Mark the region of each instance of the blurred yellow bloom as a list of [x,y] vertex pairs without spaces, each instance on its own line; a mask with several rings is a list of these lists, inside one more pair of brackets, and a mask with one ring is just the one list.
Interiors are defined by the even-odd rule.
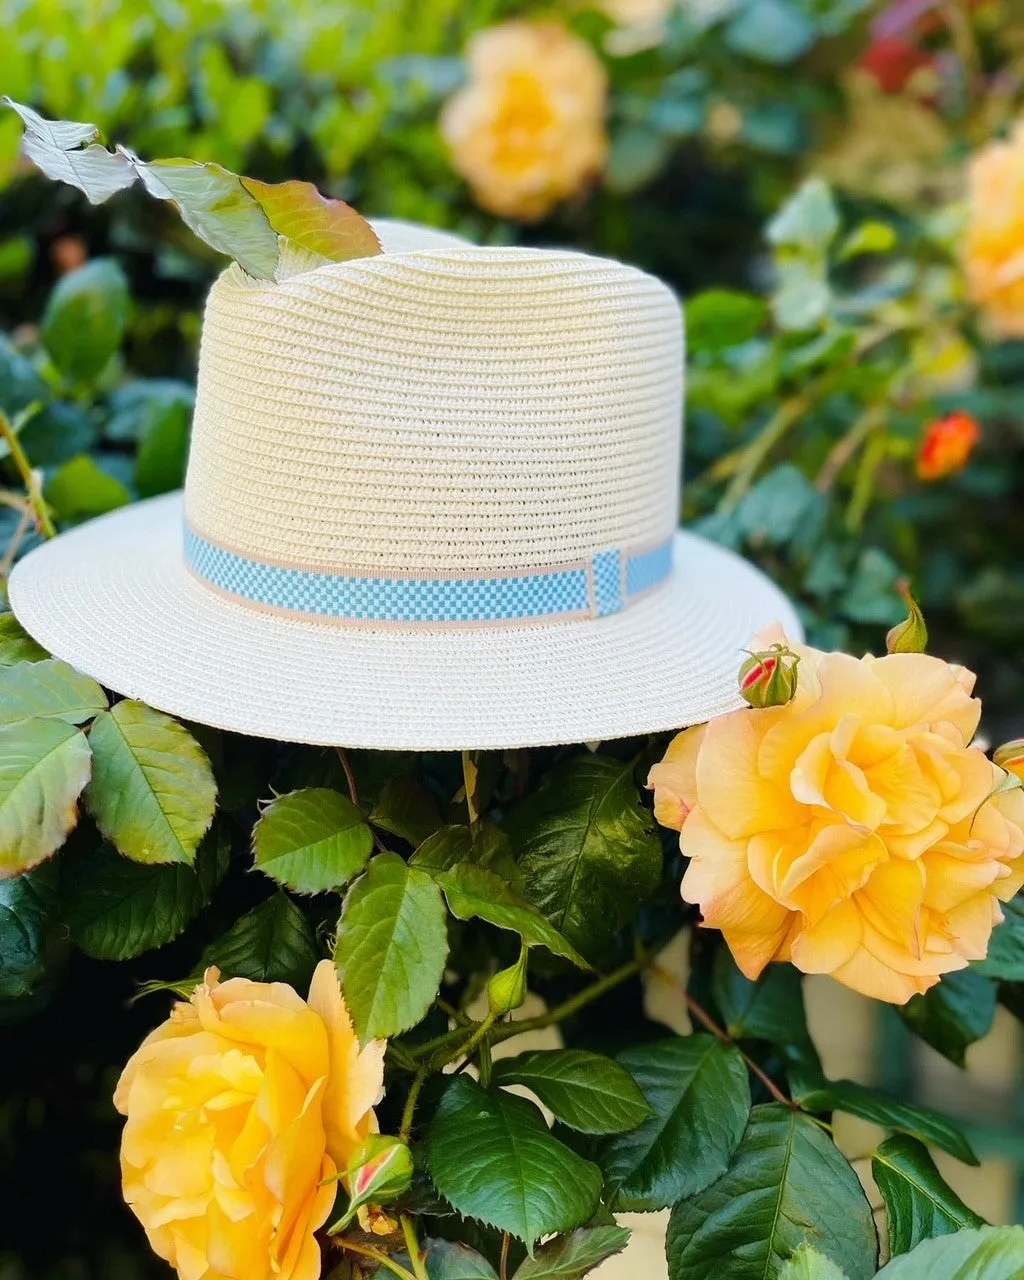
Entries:
[[288,985],[236,978],[219,984],[217,969],[210,969],[187,1003],[176,1003],[168,1020],[150,1034],[128,1063],[117,1086],[114,1104],[127,1119],[121,1149],[124,1197],[144,1227],[154,1251],[176,1269],[182,1280],[318,1280],[322,1266],[314,1234],[332,1210],[337,1186],[320,1180],[333,1177],[377,1122],[372,1108],[382,1094],[384,1044],[378,1041],[359,1048],[332,964],[324,960],[315,971],[306,1003]]
[[669,826],[681,814],[681,848],[691,859],[682,884],[683,899],[701,905],[704,924],[721,930],[742,972],[755,979],[771,960],[788,960],[805,972],[826,973],[869,996],[899,1004],[934,985],[943,974],[984,956],[1000,907],[1024,882],[1024,790],[992,792],[1006,774],[970,743],[980,717],[971,672],[920,653],[861,658],[793,645],[800,659],[797,697],[785,706],[737,711],[679,735],[651,776],[657,816]]
[[1024,336],[1024,121],[1020,121],[1009,140],[990,143],[975,156],[969,168],[969,217],[965,242],[965,267],[969,294],[1004,335]]
[[511,21],[477,34],[467,49],[469,81],[447,104],[441,116],[441,130],[456,169],[468,180],[478,204],[497,215],[527,220],[540,218],[559,201],[574,194],[603,169],[608,146],[604,125],[608,84],[603,67],[589,45],[558,24]]

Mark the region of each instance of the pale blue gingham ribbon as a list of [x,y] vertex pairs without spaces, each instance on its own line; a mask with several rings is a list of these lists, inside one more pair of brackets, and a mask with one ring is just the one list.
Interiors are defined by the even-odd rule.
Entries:
[[444,625],[490,624],[577,617],[601,617],[623,610],[634,598],[660,583],[671,572],[672,539],[642,551],[602,550],[580,564],[505,574],[484,573],[442,577],[361,575],[303,569],[267,563],[221,547],[185,525],[185,559],[194,574],[230,596],[276,611],[323,619],[369,623]]

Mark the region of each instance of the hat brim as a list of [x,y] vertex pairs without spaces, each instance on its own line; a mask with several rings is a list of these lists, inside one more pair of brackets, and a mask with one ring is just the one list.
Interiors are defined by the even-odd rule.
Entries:
[[21,624],[46,649],[113,690],[183,718],[234,732],[287,741],[364,748],[424,750],[496,749],[602,740],[685,727],[739,707],[737,672],[746,645],[757,630],[775,620],[795,639],[802,631],[790,602],[764,575],[740,557],[693,534],[678,533],[672,573],[666,583],[618,614],[595,620],[463,629],[372,629],[294,619],[253,609],[204,587],[186,569],[182,555],[182,497],[178,492],[118,510],[40,546],[16,566],[9,583],[10,603]]

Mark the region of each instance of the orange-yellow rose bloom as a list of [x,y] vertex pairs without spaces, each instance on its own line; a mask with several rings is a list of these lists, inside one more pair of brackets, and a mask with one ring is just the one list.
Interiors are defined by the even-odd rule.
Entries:
[[741,970],[754,980],[772,960],[788,960],[804,972],[825,973],[872,997],[900,1004],[935,984],[941,975],[985,955],[993,925],[1002,919],[997,899],[1008,900],[1024,882],[1024,790],[991,794],[1006,774],[970,743],[980,717],[971,672],[919,653],[861,658],[791,646],[801,656],[797,696],[784,706],[736,711],[680,735],[651,776],[659,816],[682,812],[680,847],[691,858],[681,886],[684,900],[700,905],[704,924],[721,930]]
[[1024,336],[1024,121],[1020,121],[1009,140],[991,142],[975,156],[968,170],[968,220],[964,249],[964,261],[969,294],[1004,335]]
[[307,1003],[289,985],[236,978],[219,984],[216,970],[146,1039],[128,1063],[117,1086],[114,1104],[127,1119],[121,1149],[124,1197],[146,1230],[151,1247],[186,1280],[317,1280],[321,1271],[320,1250],[313,1233],[324,1224],[334,1204],[336,1184],[321,1182],[346,1167],[351,1152],[376,1125],[373,1107],[382,1094],[384,1044],[378,1041],[359,1048],[331,962],[323,961],[315,971]]
[[456,170],[467,179],[480,206],[498,215],[527,220],[540,218],[558,202],[574,194],[603,169],[608,147],[604,123],[608,83],[601,63],[589,45],[555,22],[510,21],[477,34],[467,47],[468,83],[447,102],[439,124]]

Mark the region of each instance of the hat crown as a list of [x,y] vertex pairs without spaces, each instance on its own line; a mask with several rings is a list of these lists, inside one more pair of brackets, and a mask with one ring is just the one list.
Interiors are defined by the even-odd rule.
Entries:
[[192,443],[186,485],[186,518],[193,531],[230,551],[269,564],[338,572],[355,569],[382,573],[503,571],[574,563],[610,548],[640,548],[664,542],[677,527],[682,405],[682,326],[678,303],[667,287],[633,267],[572,252],[454,247],[393,254],[329,265],[267,286],[230,267],[212,287],[205,313]]

